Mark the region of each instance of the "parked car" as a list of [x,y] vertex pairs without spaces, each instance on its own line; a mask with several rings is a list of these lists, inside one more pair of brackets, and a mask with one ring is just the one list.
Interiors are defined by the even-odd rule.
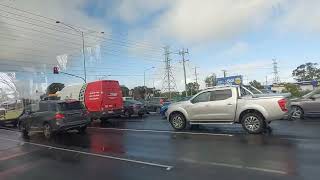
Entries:
[[209,89],[200,92],[187,101],[178,102],[170,105],[167,111],[167,118],[175,130],[183,130],[190,125],[224,123],[228,124],[241,123],[243,127],[247,132],[255,134],[263,132],[265,128],[269,127],[268,125],[271,121],[283,119],[287,114],[289,105],[286,97],[281,94],[269,94],[265,96],[263,94],[255,95],[246,88],[241,86],[229,86],[225,87],[221,87]]
[[110,80],[102,80],[100,81],[96,81],[92,82],[82,85],[78,85],[70,86],[66,87],[59,92],[58,91],[58,96],[61,97],[61,100],[68,100],[73,99],[82,101],[89,112],[92,119],[99,119],[103,121],[109,119],[107,118],[119,116],[123,114],[123,104],[122,91],[118,81]]
[[[160,115],[165,118],[166,116],[166,111],[167,111],[170,104],[172,104],[172,103],[171,101],[168,101],[164,102],[160,110]],[[177,102],[186,101],[190,99],[192,97],[190,96],[186,96],[188,97],[183,97],[176,101]]]
[[124,115],[127,117],[131,117],[133,115],[139,115],[137,116],[142,117],[146,112],[146,110],[144,106],[141,102],[134,100],[128,100],[124,101]]
[[134,98],[132,97],[123,97],[123,101],[130,100],[134,100]]
[[41,101],[37,104],[28,105],[25,109],[24,114],[19,118],[18,125],[24,136],[28,136],[30,132],[37,132],[41,131],[46,138],[50,138],[54,133],[59,132],[64,132],[70,130],[76,129],[83,134],[86,130],[87,126],[90,122],[90,117],[89,119],[88,113],[80,101],[72,101],[50,100],[47,101]]
[[1,108],[0,106],[0,120],[5,119],[6,111],[6,109],[5,108]]
[[168,100],[167,99],[166,97],[153,97],[151,98],[147,101],[145,103],[147,110],[147,111],[151,112],[155,112],[160,113],[160,110],[164,102]]
[[160,114],[162,117],[166,117],[166,112],[168,109],[168,108],[171,103],[170,101],[165,101],[167,102],[164,102],[160,110]]
[[313,91],[307,94],[302,97],[297,99],[293,99],[291,103],[291,111],[290,116],[293,120],[302,118],[306,116],[320,116],[320,88],[318,88]]

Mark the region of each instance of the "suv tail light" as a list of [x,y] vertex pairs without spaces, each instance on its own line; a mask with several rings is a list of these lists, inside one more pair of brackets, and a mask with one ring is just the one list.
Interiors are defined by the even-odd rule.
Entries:
[[63,114],[59,113],[58,112],[55,116],[55,119],[58,120],[64,119],[65,117]]
[[285,99],[281,99],[277,101],[279,102],[278,103],[280,107],[283,112],[287,112],[288,110],[286,106],[287,102],[287,100]]

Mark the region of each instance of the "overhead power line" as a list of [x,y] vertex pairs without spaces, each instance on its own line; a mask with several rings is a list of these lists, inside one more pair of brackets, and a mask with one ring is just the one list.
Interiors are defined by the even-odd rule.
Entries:
[[[0,3],[0,7],[1,6],[12,9],[35,16],[43,18],[51,21],[54,22],[58,21],[59,20],[55,19],[48,17],[44,16],[34,13],[24,10],[20,9],[10,6],[3,4]],[[147,43],[145,42],[147,41],[142,41],[136,42],[138,41],[134,41],[130,40],[132,41],[127,41],[127,43],[132,43],[139,46],[140,44],[140,46],[151,47],[153,48],[154,47],[152,43],[151,44]],[[89,31],[95,31],[88,28],[80,27],[81,26],[72,25],[72,26]],[[31,17],[25,16],[23,17],[29,18]],[[108,40],[112,40],[112,38],[111,38]],[[92,34],[89,36],[93,36]],[[21,15],[19,16],[24,16],[22,15]],[[46,24],[48,24],[47,22]]]

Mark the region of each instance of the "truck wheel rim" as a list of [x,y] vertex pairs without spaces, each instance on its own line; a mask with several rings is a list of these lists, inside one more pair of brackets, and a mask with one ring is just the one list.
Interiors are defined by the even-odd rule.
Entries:
[[246,118],[244,124],[245,122],[245,126],[248,130],[252,131],[256,131],[258,130],[260,126],[260,122],[258,118],[254,116],[250,116]]
[[172,123],[175,128],[182,128],[183,124],[183,120],[180,116],[176,116],[172,119]]
[[300,119],[302,114],[302,111],[298,108],[294,108],[292,114],[291,118],[292,117],[294,119]]

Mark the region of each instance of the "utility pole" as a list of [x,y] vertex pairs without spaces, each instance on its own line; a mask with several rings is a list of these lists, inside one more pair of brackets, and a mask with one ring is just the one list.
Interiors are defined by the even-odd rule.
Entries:
[[199,68],[195,66],[194,68],[195,78],[196,83],[198,84],[198,77],[197,68]]
[[265,84],[267,87],[268,83],[268,76],[264,77],[266,78]]
[[189,60],[185,60],[185,54],[188,54],[189,53],[187,48],[185,51],[184,47],[180,52],[179,50],[179,55],[183,56],[182,57],[182,61],[184,73],[184,78],[185,88],[186,96],[188,96],[187,87],[186,75],[185,62]]
[[278,72],[279,74],[278,68],[278,64],[276,60],[276,59],[271,60],[273,61],[273,75],[274,73],[273,83],[274,83],[278,84],[280,81],[279,75]]
[[86,69],[86,64],[85,49],[84,34],[82,30],[81,32],[82,42],[82,46],[83,60],[84,74],[84,81],[86,84],[87,80]]
[[226,78],[226,76],[227,70],[222,70],[223,74],[223,77]]

